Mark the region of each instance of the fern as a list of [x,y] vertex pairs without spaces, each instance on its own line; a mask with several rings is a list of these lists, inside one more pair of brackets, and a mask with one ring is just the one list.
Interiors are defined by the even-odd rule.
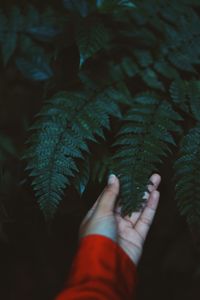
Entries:
[[65,0],[63,1],[64,3],[64,7],[70,11],[74,12],[78,12],[82,17],[86,17],[87,16],[89,12],[89,8],[88,1],[84,0]]
[[185,216],[189,224],[196,224],[196,225],[200,223],[200,187],[199,183],[200,173],[200,139],[200,128],[199,124],[194,128],[192,128],[189,132],[184,138],[181,145],[180,152],[180,157],[176,160],[175,165],[175,177],[177,181],[176,186],[176,197],[181,215]]
[[172,100],[175,104],[179,106],[180,109],[186,112],[189,112],[187,94],[188,94],[187,87],[187,83],[183,80],[180,79],[182,78],[176,78],[171,84],[171,85],[169,90],[171,95]]
[[80,165],[79,166],[79,172],[72,182],[72,183],[76,189],[78,193],[79,193],[81,197],[82,195],[86,189],[90,178],[90,161],[89,157],[87,157],[82,160]]
[[102,49],[105,48],[109,40],[109,34],[104,25],[100,23],[96,22],[89,23],[87,22],[81,22],[77,30],[77,37],[76,37],[78,48],[79,46],[80,60],[80,68],[86,60],[91,57],[97,52]]
[[135,3],[133,1],[129,0],[113,0],[109,1],[101,0],[97,0],[96,2],[97,6],[100,10],[105,12],[106,11],[111,11],[116,10],[120,8],[127,8],[131,9],[136,7]]
[[174,68],[162,57],[163,58],[159,58],[156,62],[155,60],[154,67],[155,71],[165,77],[172,80],[177,79],[175,78],[179,77],[179,74],[175,68]]
[[139,71],[139,68],[138,67],[133,61],[130,57],[125,57],[122,59],[121,66],[121,67],[123,71],[128,77],[132,77],[136,75]]
[[186,17],[181,17],[178,23],[177,30],[169,25],[165,25],[166,35],[166,45],[160,50],[165,54],[166,54],[171,63],[175,65],[179,69],[188,71],[195,72],[194,65],[200,63],[200,52],[199,48],[200,44],[200,18],[193,11]]
[[2,42],[2,55],[4,64],[7,64],[8,61],[13,54],[16,48],[17,42],[17,32],[21,30],[22,23],[21,22],[21,16],[19,8],[15,7],[11,10],[8,20],[4,17],[3,23],[4,26],[0,29],[4,32]]
[[[163,162],[164,157],[179,150],[179,137],[184,141],[177,164],[178,205],[180,212],[186,216],[191,224],[192,219],[198,220],[199,216],[192,217],[196,206],[198,211],[198,201],[181,200],[180,194],[185,190],[189,191],[192,185],[185,170],[193,174],[195,160],[198,166],[198,150],[191,153],[193,148],[198,149],[198,140],[190,148],[183,146],[193,137],[197,140],[199,129],[188,130],[192,127],[199,128],[200,114],[200,87],[199,80],[200,50],[200,31],[199,0],[182,0],[178,2],[157,0],[142,1],[122,0],[95,1],[77,0],[63,0],[61,9],[56,5],[42,9],[31,5],[22,8],[15,6],[0,12],[0,36],[1,60],[5,70],[9,64],[9,74],[14,74],[18,69],[19,81],[38,89],[50,99],[44,106],[38,102],[34,103],[34,108],[26,111],[27,115],[22,115],[22,123],[29,122],[32,112],[42,107],[32,128],[33,132],[28,141],[29,146],[24,156],[28,164],[27,169],[33,178],[32,184],[35,191],[35,195],[46,218],[52,218],[68,186],[72,185],[81,196],[87,189],[89,181],[102,183],[106,175],[112,171],[121,176],[121,202],[124,214],[140,208],[143,201],[142,197],[150,174]],[[2,163],[13,156],[10,137],[2,136],[0,140],[0,157]],[[90,146],[98,142],[102,150],[100,158],[90,153]],[[3,105],[0,111],[2,128],[10,126],[2,123],[7,119]],[[116,137],[113,147],[109,147],[113,141],[110,136]],[[195,207],[190,210],[184,206],[187,201],[186,207]],[[7,116],[13,116],[13,110]],[[190,133],[184,137],[184,131]],[[5,95],[1,98],[3,103]],[[186,183],[184,189],[182,182]]]
[[87,144],[89,140],[96,142],[95,135],[104,138],[103,128],[109,128],[109,116],[113,115],[120,118],[121,114],[116,99],[112,97],[115,91],[113,88],[109,87],[98,93],[91,93],[87,91],[79,93],[78,92],[70,93],[60,93],[51,99],[39,114],[40,118],[31,129],[36,129],[36,132],[29,141],[32,145],[23,157],[29,159],[29,163],[27,169],[31,171],[30,175],[35,177],[33,181],[33,185],[36,197],[38,198],[39,204],[47,219],[52,218],[61,199],[65,188],[70,182],[70,177],[74,177],[77,170],[76,158],[83,158],[83,151],[89,152]]
[[192,113],[194,117],[197,121],[200,121],[200,81],[198,80],[190,80],[192,81],[188,82],[188,94],[189,102]]
[[153,95],[143,94],[145,95],[140,95],[133,99],[133,107],[128,112],[124,118],[125,123],[119,131],[117,137],[116,141],[113,146],[119,146],[114,157],[115,172],[120,175],[121,183],[121,199],[122,209],[124,214],[130,213],[134,210],[137,210],[141,207],[143,195],[145,191],[149,176],[151,175],[152,171],[157,169],[156,164],[162,162],[161,157],[168,155],[170,149],[168,144],[175,145],[174,137],[171,135],[171,131],[178,132],[180,131],[180,127],[175,122],[181,120],[180,115],[176,113],[168,103],[155,98]]
[[163,84],[159,79],[156,72],[151,68],[146,68],[146,69],[141,71],[140,74],[140,75],[147,85],[148,86],[151,88],[157,89],[163,91],[165,91],[165,88]]
[[29,34],[32,37],[40,41],[47,42],[54,40],[57,37],[62,33],[64,21],[57,22],[59,17],[52,8],[47,8],[41,15],[33,6],[29,5],[27,9],[27,13],[24,17],[24,28],[25,32]]
[[133,1],[129,0],[111,0],[107,1],[103,0],[90,1],[84,0],[64,0],[63,2],[66,9],[74,13],[78,13],[82,18],[85,18],[97,9],[99,11],[103,13],[112,13],[121,9],[131,9],[136,7],[136,6]]
[[32,39],[35,39],[39,41],[47,42],[51,41],[61,33],[63,29],[63,22],[57,23],[57,16],[52,9],[48,9],[40,15],[38,11],[31,6],[27,7],[26,15],[22,14],[18,7],[13,7],[7,17],[1,11],[0,16],[0,40],[3,64],[6,65],[15,53],[19,56],[16,60],[16,66],[23,74],[23,75],[31,80],[45,81],[54,75],[47,59],[46,54],[41,46],[37,45]]

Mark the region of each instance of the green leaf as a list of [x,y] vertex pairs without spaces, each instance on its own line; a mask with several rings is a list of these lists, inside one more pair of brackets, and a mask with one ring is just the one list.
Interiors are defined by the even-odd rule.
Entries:
[[82,22],[78,28],[76,38],[77,44],[79,49],[80,57],[80,67],[82,66],[87,59],[92,57],[100,50],[105,48],[109,41],[109,34],[107,30],[104,26],[103,24],[99,23]]
[[140,72],[140,74],[142,78],[150,88],[152,88],[164,91],[165,89],[164,85],[163,84],[159,79],[156,73],[153,69],[149,68],[144,69],[146,70]]
[[191,108],[192,114],[193,112],[194,118],[198,121],[200,121],[200,81],[198,80],[192,80],[189,82],[188,89],[189,103]]
[[33,26],[27,30],[31,35],[39,40],[43,41],[47,41],[51,40],[60,34],[62,32],[59,29],[53,26],[44,24],[44,25]]
[[81,197],[84,192],[86,188],[89,181],[90,175],[90,170],[89,157],[88,157],[82,161],[80,166],[79,167],[80,172],[76,175],[74,179],[73,184],[75,187],[77,191],[80,195]]
[[134,211],[140,209],[143,202],[143,197],[149,177],[157,168],[157,164],[162,162],[162,157],[168,155],[171,151],[169,147],[170,144],[175,144],[175,142],[171,132],[180,130],[176,123],[182,118],[172,109],[170,104],[162,100],[162,101],[149,94],[141,94],[134,98],[133,101],[132,108],[129,108],[127,113],[124,118],[124,123],[118,133],[115,142],[113,146],[117,147],[115,155],[113,157],[114,172],[120,177],[121,187],[120,203],[122,204],[122,211],[124,215],[130,214]]
[[22,57],[16,58],[16,65],[17,67],[22,73],[25,77],[31,80],[39,81],[43,81],[47,80],[53,76],[53,72],[46,60],[46,57],[41,56],[37,56],[35,57],[34,57],[30,60],[26,59]]
[[191,129],[188,133],[184,138],[181,144],[180,153],[180,157],[176,161],[174,166],[175,170],[176,187],[176,198],[178,202],[178,207],[181,215],[185,216],[189,224],[200,225],[200,185],[199,183],[200,173],[200,127],[198,123],[197,126]]
[[7,30],[5,31],[4,35],[4,39],[2,45],[2,51],[3,61],[5,65],[6,65],[13,54],[17,46],[17,33],[20,31],[21,27],[21,23],[22,19],[19,8],[15,7],[13,7],[10,13],[9,18],[6,25]]
[[47,80],[53,76],[53,71],[50,66],[50,60],[44,51],[43,48],[38,47],[30,38],[24,35],[21,35],[20,39],[20,43],[19,43],[21,50],[23,56],[19,57],[16,58],[15,62],[17,67],[23,75],[27,78],[31,80],[38,81],[43,81]]
[[[62,22],[59,22],[59,17],[54,10],[49,8],[45,10],[43,14],[39,15],[40,14],[31,7],[29,9],[27,18],[26,22],[24,22],[25,27],[25,31],[33,37],[40,41],[42,41],[46,42],[50,41],[62,33],[64,29],[63,26]],[[29,16],[30,18],[29,20],[28,18]]]
[[130,57],[124,57],[122,61],[121,66],[123,70],[127,76],[132,77],[136,75],[139,71],[139,68],[138,67],[133,61]]
[[1,44],[3,42],[5,38],[5,34],[7,26],[7,19],[3,12],[1,10],[0,12],[0,40]]
[[134,50],[134,55],[136,56],[137,60],[141,66],[145,68],[150,66],[153,62],[153,59],[152,55],[149,51],[143,50]]
[[185,81],[180,78],[177,77],[171,84],[169,89],[172,100],[176,105],[179,105],[180,109],[186,112],[189,112],[187,100],[187,95],[188,91],[187,84]]
[[88,1],[86,0],[64,0],[64,4],[65,8],[71,11],[74,11],[79,13],[82,17],[86,17],[87,16],[89,12],[89,8]]
[[[83,159],[83,151],[89,152],[87,144],[90,140],[96,142],[96,136],[105,139],[103,129],[104,128],[110,129],[109,116],[120,116],[120,110],[118,106],[119,98],[118,102],[114,96],[114,88],[107,86],[104,90],[92,92],[88,91],[61,93],[50,99],[38,115],[39,117],[31,129],[35,131],[29,140],[30,146],[22,157],[28,160],[27,170],[30,170],[30,176],[34,177],[32,184],[41,209],[48,220],[53,217],[60,202],[65,189],[70,183],[70,178],[77,176],[78,169],[76,159]],[[85,174],[84,181],[79,181],[79,189],[81,184],[81,190],[83,190],[83,186],[82,182],[85,182]]]
[[99,10],[103,12],[112,12],[114,10],[121,9],[119,8],[132,9],[136,7],[136,6],[133,1],[129,0],[108,0],[110,1],[102,0],[96,0],[96,5]]
[[166,23],[164,27],[165,31],[165,37],[166,39],[165,44],[162,45],[161,50],[162,55],[166,55],[170,62],[179,69],[182,70],[194,73],[196,73],[194,66],[196,64],[200,64],[200,37],[199,39],[200,31],[200,18],[194,11],[190,10],[189,11],[187,16],[177,15],[176,28]]
[[173,79],[178,77],[178,71],[162,58],[159,59],[159,60],[155,62],[154,66],[155,70],[163,76],[169,78],[169,79]]

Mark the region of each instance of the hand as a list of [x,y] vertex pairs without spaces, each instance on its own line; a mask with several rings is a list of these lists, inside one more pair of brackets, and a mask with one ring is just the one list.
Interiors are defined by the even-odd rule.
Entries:
[[150,177],[150,181],[152,184],[148,185],[148,190],[149,192],[144,195],[146,202],[142,210],[138,212],[133,212],[131,216],[121,217],[121,209],[118,205],[115,209],[115,204],[119,191],[120,186],[118,178],[114,175],[111,175],[107,185],[102,192],[93,206],[89,211],[80,226],[80,238],[92,234],[98,234],[106,236],[117,242],[120,247],[124,250],[133,262],[133,263],[137,265],[141,256],[144,242],[154,217],[159,200],[159,193],[157,189],[162,178],[157,174],[155,174]]

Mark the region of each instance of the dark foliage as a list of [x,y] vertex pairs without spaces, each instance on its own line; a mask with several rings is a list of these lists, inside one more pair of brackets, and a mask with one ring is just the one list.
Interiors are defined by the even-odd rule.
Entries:
[[[108,174],[114,172],[119,176],[121,184],[120,200],[125,214],[139,209],[143,202],[143,196],[149,176],[154,172],[167,169],[169,162],[173,167],[173,187],[176,192],[176,203],[180,214],[188,223],[194,239],[198,244],[200,217],[200,169],[200,82],[199,78],[200,52],[200,2],[196,0],[182,0],[177,2],[157,0],[140,1],[118,0],[69,0],[44,2],[36,0],[29,1],[3,1],[0,13],[0,63],[1,67],[0,80],[0,240],[6,245],[10,239],[14,244],[15,236],[10,228],[16,227],[17,234],[27,226],[27,231],[37,228],[45,228],[44,217],[48,228],[49,222],[55,222],[51,229],[66,215],[73,219],[80,218],[82,212],[88,208],[91,203],[86,199],[97,185],[99,189],[104,186]],[[42,244],[42,232],[37,237]],[[29,247],[21,242],[21,247]],[[199,267],[195,275],[198,279]],[[32,239],[38,239],[29,233]]]
[[[42,98],[50,98],[38,112],[32,126],[27,124],[32,133],[28,139],[28,147],[21,144],[16,147],[11,137],[2,130],[0,137],[1,170],[11,158],[27,159],[29,175],[33,177],[32,184],[37,199],[46,219],[52,219],[67,188],[72,185],[82,194],[87,188],[88,181],[105,178],[108,173],[114,171],[121,179],[121,200],[124,213],[130,213],[140,207],[148,178],[162,163],[163,157],[178,149],[185,134],[186,150],[183,144],[176,163],[177,197],[180,213],[186,216],[188,222],[199,223],[199,193],[195,193],[196,201],[191,202],[189,195],[193,192],[194,177],[188,178],[188,173],[194,174],[192,166],[196,166],[198,162],[198,134],[200,83],[198,79],[198,66],[200,62],[200,18],[198,14],[198,1],[181,1],[176,5],[168,1],[141,1],[137,4],[132,1],[63,1],[63,7],[50,7],[37,9],[35,5],[15,6],[1,11],[0,22],[1,62],[5,69],[14,65],[21,78],[29,83],[33,82],[44,91]],[[102,169],[95,173],[90,170],[100,163],[91,151],[95,143],[103,144],[105,154],[100,157]],[[62,69],[66,59],[73,62],[73,66],[69,64],[69,70]],[[109,133],[114,137],[112,144],[108,139]],[[16,184],[26,184],[26,179]],[[107,159],[106,167],[102,162]],[[192,121],[187,124],[188,117]],[[194,185],[198,185],[198,177]],[[185,190],[191,191],[186,195]],[[198,128],[190,130],[193,126]]]

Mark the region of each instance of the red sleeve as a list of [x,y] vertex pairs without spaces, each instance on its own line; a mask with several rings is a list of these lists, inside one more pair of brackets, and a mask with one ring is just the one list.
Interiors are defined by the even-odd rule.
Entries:
[[126,253],[113,241],[109,238],[101,235],[89,235],[81,239],[78,251],[72,265],[70,276],[67,284],[65,288],[58,296],[56,300],[73,300],[77,299],[82,300],[106,300],[110,299],[115,300],[119,300],[124,299],[129,300],[134,300],[134,295],[136,283],[136,267]]

